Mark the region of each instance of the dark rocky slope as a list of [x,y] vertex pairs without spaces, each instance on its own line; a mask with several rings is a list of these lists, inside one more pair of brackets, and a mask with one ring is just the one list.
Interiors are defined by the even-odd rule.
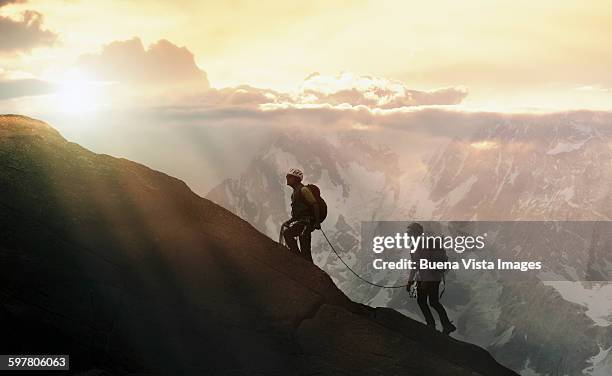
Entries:
[[324,272],[290,253],[228,211],[194,194],[182,181],[127,160],[93,153],[67,140],[45,123],[19,116],[0,116],[0,354],[70,353],[74,373],[88,374],[315,375],[513,375],[481,348],[438,334],[390,309],[375,309],[351,302],[336,287]]

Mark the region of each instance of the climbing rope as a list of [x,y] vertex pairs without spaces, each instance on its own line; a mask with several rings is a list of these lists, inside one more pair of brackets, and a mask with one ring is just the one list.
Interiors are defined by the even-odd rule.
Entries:
[[[362,281],[370,285],[386,289],[392,289],[405,288],[409,286],[408,284],[400,285],[383,285],[372,282],[364,278],[356,272],[349,266],[335,249],[325,233],[321,227],[321,232],[333,252],[352,274]],[[416,283],[413,283],[408,295],[412,298],[417,298]],[[280,230],[279,239],[279,243],[284,245],[283,238],[283,233],[286,227],[283,223]],[[446,285],[444,275],[442,277],[443,288],[440,294],[440,299],[444,293]]]
[[335,249],[323,230],[321,228],[321,231],[327,242],[331,248],[331,249],[342,263],[345,265],[348,270],[358,278],[364,282],[370,285],[378,287],[387,289],[406,288],[409,284],[401,285],[383,285],[372,282],[367,280],[361,276],[350,267],[343,259]]

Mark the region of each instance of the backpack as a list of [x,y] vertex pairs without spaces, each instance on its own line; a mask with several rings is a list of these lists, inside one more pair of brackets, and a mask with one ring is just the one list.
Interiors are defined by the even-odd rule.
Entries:
[[327,205],[324,199],[321,197],[320,190],[316,185],[312,184],[305,185],[311,192],[317,201],[317,202],[319,209],[319,222],[322,223],[326,217],[327,215]]

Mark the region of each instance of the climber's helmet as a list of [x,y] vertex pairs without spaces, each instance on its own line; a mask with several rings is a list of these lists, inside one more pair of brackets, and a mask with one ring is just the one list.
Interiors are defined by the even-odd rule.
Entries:
[[302,171],[296,168],[290,168],[287,174],[287,176],[292,176],[296,177],[299,181],[302,181],[303,177],[303,175]]

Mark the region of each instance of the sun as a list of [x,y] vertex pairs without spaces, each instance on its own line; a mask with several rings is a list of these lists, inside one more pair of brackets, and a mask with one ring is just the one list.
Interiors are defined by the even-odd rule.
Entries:
[[91,113],[100,107],[101,103],[99,84],[90,76],[81,70],[72,69],[64,73],[58,84],[58,90],[55,96],[55,101],[57,106],[57,110],[64,113],[73,114],[86,114]]

